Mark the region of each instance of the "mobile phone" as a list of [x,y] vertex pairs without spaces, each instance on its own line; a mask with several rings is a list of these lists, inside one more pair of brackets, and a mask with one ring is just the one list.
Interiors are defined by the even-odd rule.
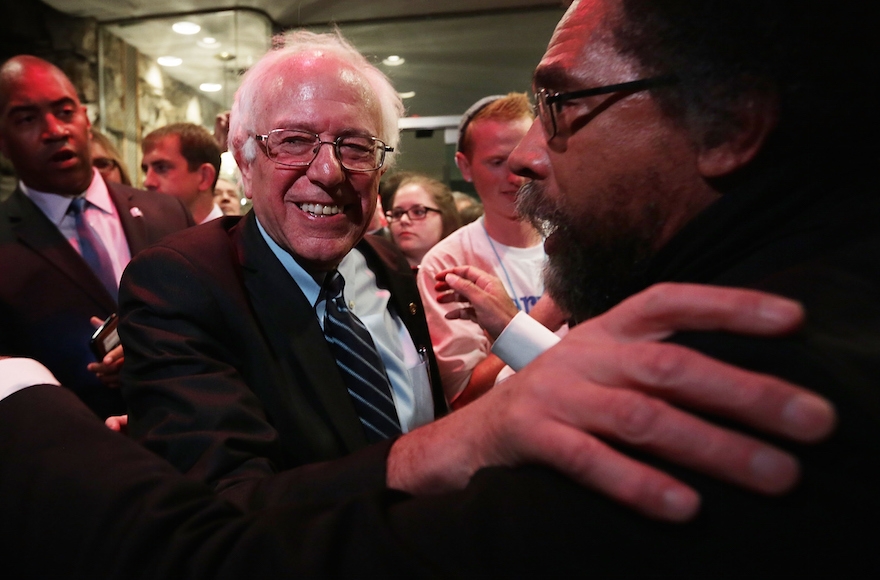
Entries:
[[113,312],[91,336],[90,347],[99,362],[114,348],[120,344],[120,340],[117,332],[118,320],[117,314]]

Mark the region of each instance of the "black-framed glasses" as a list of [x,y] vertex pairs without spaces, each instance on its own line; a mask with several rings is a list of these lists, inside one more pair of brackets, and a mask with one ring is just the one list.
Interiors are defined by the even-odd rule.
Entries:
[[377,138],[369,136],[341,136],[332,141],[322,141],[319,135],[305,131],[288,129],[274,129],[263,135],[254,135],[255,139],[264,144],[267,156],[278,165],[289,167],[307,167],[314,161],[322,145],[332,145],[336,157],[343,168],[350,171],[363,172],[375,171],[382,167],[387,153],[395,150]]
[[554,138],[558,131],[557,119],[561,112],[563,103],[576,99],[614,93],[631,94],[657,87],[676,83],[679,79],[675,74],[669,74],[610,85],[567,92],[551,92],[545,88],[538,89],[534,95],[537,108],[537,115],[540,120],[548,140]]
[[397,208],[385,212],[385,216],[389,222],[401,220],[404,215],[408,216],[410,220],[415,221],[424,220],[429,212],[441,213],[439,209],[417,205],[413,205],[407,209]]

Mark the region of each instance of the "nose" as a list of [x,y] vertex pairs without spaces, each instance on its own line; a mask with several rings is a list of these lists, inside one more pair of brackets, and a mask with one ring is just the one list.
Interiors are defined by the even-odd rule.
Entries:
[[158,189],[158,181],[155,172],[151,169],[148,168],[144,170],[145,174],[143,185],[145,189],[154,191]]
[[45,136],[51,139],[56,139],[66,137],[70,134],[66,124],[58,119],[54,114],[48,113],[45,117]]
[[306,174],[309,180],[326,188],[331,188],[343,182],[345,178],[344,170],[336,156],[334,145],[332,142],[322,142],[318,145],[319,149],[317,155],[308,168]]
[[550,165],[547,153],[547,143],[540,122],[536,119],[520,142],[514,149],[508,159],[508,165],[511,171],[523,180],[538,180],[547,179],[550,175]]

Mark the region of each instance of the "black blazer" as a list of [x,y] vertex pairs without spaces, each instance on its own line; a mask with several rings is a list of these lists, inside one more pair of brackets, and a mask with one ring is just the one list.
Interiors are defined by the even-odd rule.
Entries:
[[[126,271],[120,290],[120,332],[127,355],[123,375],[123,394],[130,411],[130,434],[149,448],[171,461],[181,472],[208,483],[246,505],[259,505],[274,493],[287,494],[285,483],[257,493],[266,476],[305,464],[343,457],[367,446],[365,435],[311,305],[260,235],[253,213],[243,218],[225,218],[173,236],[138,256]],[[417,285],[404,259],[389,242],[370,236],[358,246],[381,285],[391,290],[392,303],[418,347],[426,347],[430,356],[435,413],[446,411]]]
[[[94,329],[89,317],[105,318],[117,310],[115,297],[111,296],[85,262],[43,213],[19,188],[0,207],[0,320],[0,353],[34,358],[46,365],[62,383],[73,389],[96,413],[104,417],[125,411],[119,391],[106,388],[85,367],[96,359],[88,347]],[[108,190],[117,210],[132,256],[169,233],[194,225],[189,213],[177,198],[108,183]]]

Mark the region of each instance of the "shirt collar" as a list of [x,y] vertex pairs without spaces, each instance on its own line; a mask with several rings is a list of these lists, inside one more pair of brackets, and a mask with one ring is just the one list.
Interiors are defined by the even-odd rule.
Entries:
[[45,192],[30,188],[20,181],[19,186],[24,194],[35,203],[48,218],[58,227],[67,212],[73,197],[79,197],[84,196],[89,203],[104,212],[111,215],[115,214],[115,207],[110,197],[107,186],[97,170],[93,168],[93,178],[88,188],[78,196],[66,196]]

